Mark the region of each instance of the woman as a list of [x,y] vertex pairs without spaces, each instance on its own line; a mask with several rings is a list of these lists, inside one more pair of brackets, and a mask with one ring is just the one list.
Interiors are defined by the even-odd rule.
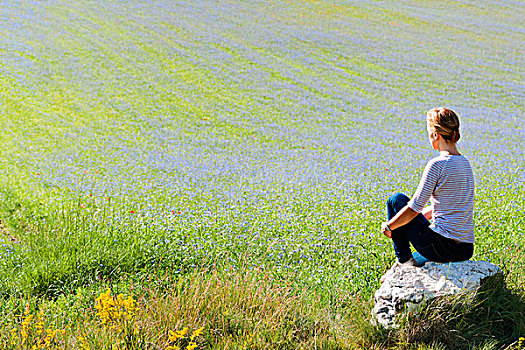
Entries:
[[[411,200],[405,194],[398,193],[390,197],[387,202],[387,211],[388,221],[382,223],[381,228],[383,234],[392,239],[395,253],[399,264],[411,266],[418,266],[411,253],[410,242],[423,257],[431,261],[442,262],[448,262],[468,260],[473,254],[474,233],[473,220],[474,192],[474,182],[472,170],[467,159],[458,152],[456,144],[460,137],[458,116],[451,110],[442,107],[432,109],[427,114],[427,129],[430,143],[434,149],[439,151],[439,156],[429,161],[424,170],[422,178],[415,193]],[[424,207],[430,199],[430,206]],[[433,221],[432,225],[429,220]]]

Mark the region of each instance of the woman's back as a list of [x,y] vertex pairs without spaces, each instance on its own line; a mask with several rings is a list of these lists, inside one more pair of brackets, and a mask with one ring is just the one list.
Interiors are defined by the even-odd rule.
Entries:
[[441,155],[428,162],[417,190],[408,205],[419,213],[430,199],[433,209],[433,223],[430,228],[445,237],[467,243],[474,243],[473,211],[474,207],[474,180],[472,170],[468,159],[461,155]]

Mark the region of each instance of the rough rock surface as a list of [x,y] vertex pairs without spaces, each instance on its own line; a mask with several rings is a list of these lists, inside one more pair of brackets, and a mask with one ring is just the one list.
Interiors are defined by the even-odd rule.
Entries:
[[439,296],[456,294],[462,291],[475,291],[484,279],[503,272],[497,265],[483,261],[462,261],[464,262],[444,263],[427,262],[423,267],[402,266],[395,264],[382,278],[382,284],[375,294],[375,305],[373,311],[373,319],[387,328],[395,327],[395,314],[407,307],[409,311],[414,309],[422,302]]

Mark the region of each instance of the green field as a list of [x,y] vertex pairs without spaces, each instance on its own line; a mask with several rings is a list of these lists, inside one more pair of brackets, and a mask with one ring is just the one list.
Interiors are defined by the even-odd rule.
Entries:
[[[4,349],[176,349],[270,349],[343,349],[366,348],[431,349],[522,349],[525,332],[525,160],[524,4],[518,1],[220,1],[110,1],[25,1],[0,3],[0,347]],[[369,322],[372,297],[381,276],[395,260],[391,242],[379,232],[388,196],[396,192],[414,193],[425,164],[435,155],[427,141],[425,111],[443,105],[458,112],[462,124],[459,148],[472,164],[476,183],[474,260],[491,261],[504,269],[506,288],[481,293],[474,306],[442,306],[451,319],[422,330],[414,314],[400,329],[390,332],[373,327]]]

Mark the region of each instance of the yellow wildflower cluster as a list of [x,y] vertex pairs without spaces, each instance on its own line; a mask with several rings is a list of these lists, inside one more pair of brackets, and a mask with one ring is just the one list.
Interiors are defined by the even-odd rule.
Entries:
[[[137,309],[137,305],[135,300],[131,296],[125,299],[122,293],[114,297],[109,288],[106,293],[101,293],[99,297],[95,299],[95,308],[97,311],[96,315],[99,317],[104,328],[113,332],[116,337],[112,340],[117,342],[111,346],[113,350],[128,350],[142,348],[145,342],[137,325],[134,321]],[[85,350],[89,348],[84,339],[81,343]]]
[[29,307],[26,307],[24,314],[20,315],[23,320],[19,326],[11,329],[11,345],[17,349],[59,349],[58,336],[60,334],[64,334],[65,330],[53,329],[44,327],[45,321],[43,312],[39,312],[36,316],[29,312]]
[[188,332],[188,326],[179,331],[169,331],[169,342],[166,350],[178,350],[183,349],[181,343],[187,343],[186,350],[193,350],[198,347],[196,341],[195,343],[195,338],[202,334],[204,330],[204,327],[197,329],[193,332],[189,338],[185,338]]
[[96,300],[95,307],[97,311],[96,315],[100,317],[102,323],[105,327],[123,329],[128,321],[132,319],[135,315],[136,307],[136,301],[131,297],[124,299],[123,294],[119,294],[117,297],[111,296],[111,291],[109,288],[106,293],[102,293]]
[[518,341],[518,349],[520,350],[525,348],[524,346],[523,348],[523,346],[525,342],[525,337],[520,337]]
[[[113,296],[110,289],[95,299],[96,316],[98,316],[100,321],[96,329],[110,336],[103,347],[114,350],[133,350],[145,348],[148,344],[145,333],[141,332],[140,323],[136,324],[135,316],[138,309],[136,301],[131,297],[126,298],[121,294]],[[47,322],[43,310],[37,314],[30,313],[28,305],[25,311],[20,317],[19,325],[15,322],[15,327],[11,329],[10,349],[23,350],[51,349],[56,350],[65,350],[74,346],[75,349],[88,350],[101,348],[101,344],[97,341],[96,337],[92,338],[85,332],[77,335],[76,341],[73,345],[67,341],[73,341],[73,337],[65,338],[65,330],[53,329],[45,327]],[[181,330],[168,332],[168,341],[165,346],[167,350],[198,350],[197,338],[203,334],[204,326],[191,332],[187,326]]]

